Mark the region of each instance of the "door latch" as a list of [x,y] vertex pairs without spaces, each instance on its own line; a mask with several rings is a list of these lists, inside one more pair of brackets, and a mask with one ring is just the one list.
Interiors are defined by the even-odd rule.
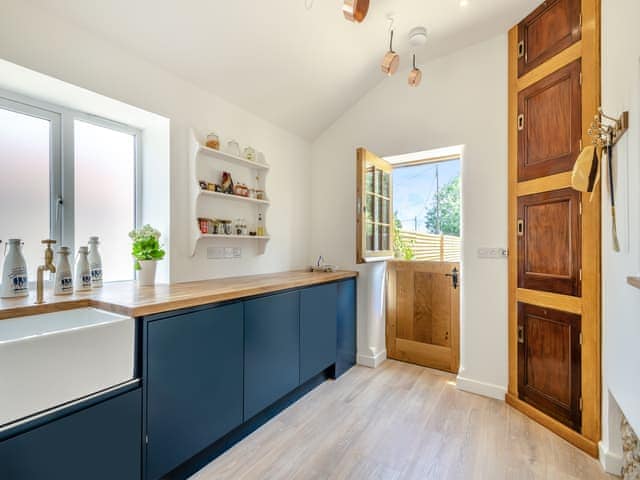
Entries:
[[523,236],[524,234],[524,220],[520,219],[517,222],[517,235],[519,236]]
[[519,114],[517,118],[517,127],[519,131],[525,130],[524,129],[524,123],[525,117],[524,119],[524,114]]
[[525,55],[525,43],[524,41],[520,41],[517,46],[518,58],[523,58]]
[[454,289],[457,289],[459,282],[459,272],[458,270],[455,266],[451,273],[446,274],[444,275],[452,278],[452,284]]
[[523,344],[524,344],[524,327],[522,326],[518,326],[517,334],[518,338],[518,343]]

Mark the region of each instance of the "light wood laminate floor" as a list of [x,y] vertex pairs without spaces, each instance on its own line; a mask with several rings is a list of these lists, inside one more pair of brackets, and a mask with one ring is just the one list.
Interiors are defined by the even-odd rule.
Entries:
[[324,383],[197,473],[192,480],[245,479],[273,480],[278,479],[360,479],[365,480],[388,479],[486,479],[490,480],[509,479],[577,479],[582,480],[616,478],[604,474],[598,462],[502,402],[456,390],[454,376],[413,365],[388,360],[377,370],[356,366],[339,380]]

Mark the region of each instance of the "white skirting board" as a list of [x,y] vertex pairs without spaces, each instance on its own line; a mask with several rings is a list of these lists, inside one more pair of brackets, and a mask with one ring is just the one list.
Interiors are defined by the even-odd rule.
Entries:
[[504,401],[506,393],[506,388],[501,386],[469,379],[458,375],[456,379],[456,388],[460,390]]
[[613,475],[620,476],[622,469],[622,457],[609,451],[602,441],[598,443],[599,449],[599,459],[602,466],[605,471]]
[[357,356],[357,364],[371,368],[376,368],[382,364],[387,358],[387,353],[385,349],[374,356],[359,354]]

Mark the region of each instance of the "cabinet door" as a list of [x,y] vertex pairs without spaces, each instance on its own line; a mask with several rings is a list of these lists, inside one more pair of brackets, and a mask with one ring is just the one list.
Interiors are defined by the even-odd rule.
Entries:
[[521,76],[544,62],[576,42],[581,38],[580,0],[547,0],[518,25],[519,50],[518,55],[518,76]]
[[582,128],[581,86],[580,81],[581,61],[578,60],[553,73],[520,92],[518,96],[518,181],[528,180],[571,170],[579,153]]
[[581,351],[580,342],[581,316],[521,303],[519,303],[518,331],[518,392],[520,398],[579,432],[581,425],[580,398],[581,394]]
[[244,386],[244,417],[246,421],[297,387],[299,380],[299,292],[296,291],[245,301],[245,363]]
[[344,373],[356,363],[356,313],[357,309],[356,304],[356,279],[350,279],[338,283],[337,332],[337,347],[336,370],[336,378]]
[[304,289],[300,292],[300,384],[305,382],[328,367],[336,363],[337,341],[337,283],[332,283]]
[[561,190],[519,197],[518,202],[518,266],[518,287],[522,288],[545,291],[574,296],[580,296],[581,233],[580,208],[580,193],[569,188]]
[[87,480],[138,480],[141,474],[141,413],[142,405],[140,388],[41,426],[0,443],[0,478],[15,480]]
[[242,423],[243,373],[243,308],[241,302],[149,322],[148,326],[147,379],[147,478],[156,479],[167,473]]

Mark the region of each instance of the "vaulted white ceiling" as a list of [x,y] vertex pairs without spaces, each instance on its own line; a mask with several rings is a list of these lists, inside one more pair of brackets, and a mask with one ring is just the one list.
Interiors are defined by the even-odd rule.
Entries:
[[[367,91],[382,81],[406,82],[405,74],[387,78],[380,72],[379,64],[388,46],[388,13],[395,13],[395,50],[400,53],[405,69],[409,64],[408,32],[413,26],[425,25],[429,32],[428,44],[417,51],[419,63],[504,32],[537,5],[540,0],[469,0],[466,7],[460,6],[460,0],[372,0],[368,17],[363,24],[352,24],[344,20],[341,11],[343,0],[305,0],[313,6],[308,11],[303,0],[32,0],[38,5],[70,20],[141,57],[308,140],[314,139]],[[421,88],[428,88],[428,71],[425,75]]]

